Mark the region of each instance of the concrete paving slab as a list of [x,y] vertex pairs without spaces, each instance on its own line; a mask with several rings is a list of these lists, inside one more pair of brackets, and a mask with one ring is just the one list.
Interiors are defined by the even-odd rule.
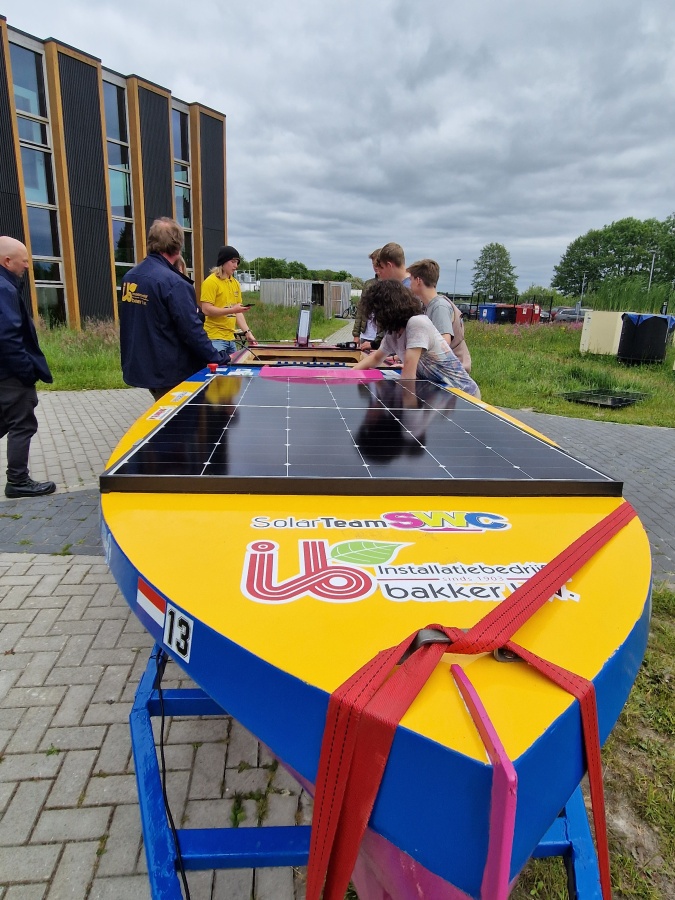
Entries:
[[[19,612],[34,601],[31,590],[39,590],[47,559],[51,578],[61,591],[50,596],[50,614],[26,647],[25,631],[4,622],[0,628],[0,639],[7,637],[2,661],[20,654],[26,666],[10,675],[29,676],[27,687],[15,687],[11,678],[0,702],[0,719],[7,734],[0,767],[0,803],[5,812],[0,828],[0,896],[79,897],[83,900],[149,897],[128,725],[130,698],[123,694],[128,682],[133,692],[153,644],[147,632],[134,628],[135,619],[98,556],[56,556],[0,552],[0,572],[20,571],[28,589],[18,607]],[[246,825],[280,823],[290,825],[307,818],[308,798],[288,774],[275,786],[268,755],[251,734],[227,716],[216,719],[166,721],[168,793],[175,818],[185,826],[233,825],[232,809],[235,801],[246,811]],[[305,874],[288,870],[269,870],[264,875],[251,872],[216,878],[213,873],[192,873],[188,876],[193,900],[300,897]],[[101,584],[111,589],[110,617],[95,618],[96,631],[84,635],[87,647],[48,649],[70,631],[72,594],[88,580],[95,582],[83,599],[91,605]],[[165,682],[190,686],[183,674],[170,662]],[[244,780],[238,766],[242,759],[251,766]],[[15,646],[24,641],[24,653],[15,654]],[[0,598],[0,623],[7,597]],[[134,647],[128,646],[124,638],[134,634]],[[17,610],[10,596],[10,612]],[[89,665],[87,652],[95,654]]]

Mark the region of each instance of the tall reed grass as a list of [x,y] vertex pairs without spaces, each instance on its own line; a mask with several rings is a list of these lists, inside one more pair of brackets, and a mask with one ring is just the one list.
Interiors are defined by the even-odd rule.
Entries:
[[665,303],[675,314],[675,296],[671,285],[661,283],[649,285],[648,279],[638,276],[633,277],[608,279],[602,282],[596,290],[584,298],[584,304],[598,310],[617,311],[627,311],[639,313],[660,313]]

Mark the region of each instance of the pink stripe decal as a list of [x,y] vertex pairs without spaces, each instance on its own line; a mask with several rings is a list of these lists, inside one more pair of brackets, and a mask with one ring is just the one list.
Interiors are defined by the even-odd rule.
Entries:
[[509,878],[517,802],[517,775],[479,697],[460,665],[452,664],[451,672],[485,747],[493,767],[488,852],[481,890],[481,897],[493,900],[507,900],[509,892]]
[[300,366],[296,367],[290,366],[274,366],[264,365],[260,371],[260,376],[264,378],[281,379],[291,379],[305,383],[311,383],[319,379],[328,379],[334,382],[368,382],[380,380],[384,377],[381,371],[377,369],[363,370],[355,370],[339,367],[332,369],[328,367],[319,367],[312,369]]

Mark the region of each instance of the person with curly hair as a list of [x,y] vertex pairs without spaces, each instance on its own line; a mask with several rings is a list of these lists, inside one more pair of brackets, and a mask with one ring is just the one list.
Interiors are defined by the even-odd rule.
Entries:
[[379,280],[369,288],[362,302],[367,316],[372,315],[385,335],[380,347],[353,367],[358,370],[378,367],[389,356],[394,355],[403,361],[401,379],[424,379],[445,387],[457,388],[479,399],[480,392],[477,384],[468,374],[455,354],[428,317],[420,312],[420,303],[409,288],[394,280]]

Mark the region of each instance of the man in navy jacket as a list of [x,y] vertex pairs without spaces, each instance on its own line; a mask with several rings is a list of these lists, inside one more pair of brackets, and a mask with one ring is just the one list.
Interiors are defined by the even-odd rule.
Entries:
[[148,232],[148,256],[140,264],[129,270],[124,279],[119,307],[121,363],[124,381],[131,386],[147,388],[156,400],[209,363],[227,363],[230,356],[215,349],[206,334],[199,316],[195,290],[190,280],[173,267],[180,255],[184,238],[182,227],[176,221],[165,217],[154,221]]
[[29,477],[28,463],[30,442],[38,427],[34,410],[38,403],[35,385],[38,379],[50,384],[53,379],[45,358],[40,349],[35,328],[20,295],[20,282],[29,265],[27,248],[18,240],[5,236],[0,236],[0,438],[7,436],[7,480],[4,493],[9,498],[29,497],[53,493],[56,487],[54,481],[37,482]]

